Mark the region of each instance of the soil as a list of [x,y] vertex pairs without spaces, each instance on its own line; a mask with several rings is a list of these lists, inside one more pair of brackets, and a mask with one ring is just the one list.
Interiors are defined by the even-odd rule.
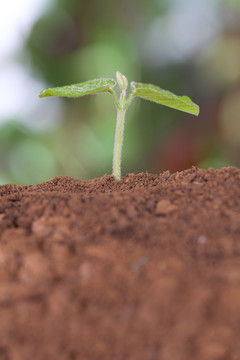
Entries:
[[155,360],[240,360],[240,170],[230,167],[219,170],[201,170],[196,168],[173,174],[166,172],[159,175],[143,174],[128,174],[119,182],[108,176],[88,181],[81,181],[60,175],[49,181],[33,186],[4,185],[0,187],[0,360],[7,360]]

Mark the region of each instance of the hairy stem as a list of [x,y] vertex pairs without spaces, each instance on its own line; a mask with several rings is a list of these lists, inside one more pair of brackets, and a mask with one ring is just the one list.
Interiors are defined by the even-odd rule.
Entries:
[[116,73],[116,77],[120,91],[119,102],[116,98],[115,94],[112,94],[114,98],[116,104],[117,110],[117,118],[115,134],[114,150],[113,157],[113,175],[116,180],[120,180],[121,176],[121,165],[122,149],[124,129],[125,115],[128,104],[126,97],[126,92],[128,85],[128,81],[126,77],[118,71]]
[[115,134],[114,150],[113,157],[113,173],[114,177],[116,180],[120,180],[121,176],[121,164],[122,148],[123,140],[124,126],[126,109],[118,106],[117,111],[117,118]]

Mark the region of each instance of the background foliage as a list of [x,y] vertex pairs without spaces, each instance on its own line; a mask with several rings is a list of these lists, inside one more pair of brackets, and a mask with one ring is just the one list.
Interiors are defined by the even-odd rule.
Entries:
[[[200,117],[196,117],[138,99],[134,100],[127,114],[123,154],[123,173],[145,171],[158,173],[164,170],[177,171],[194,166],[218,168],[227,165],[240,166],[240,2],[236,0],[136,0],[115,2],[111,0],[38,0],[35,4],[35,15],[25,24],[21,19],[30,10],[30,2],[22,2],[23,12],[17,13],[17,8],[11,7],[5,14],[5,21],[13,25],[19,24],[18,39],[7,53],[2,51],[0,62],[1,89],[0,94],[0,181],[26,184],[40,182],[60,174],[86,179],[111,173],[111,167],[116,113],[111,97],[106,95],[91,96],[81,99],[38,99],[38,92],[46,87],[60,86],[101,77],[114,78],[118,69],[131,81],[152,83],[180,95],[186,95],[201,106]],[[14,36],[5,28],[4,36],[9,49]]]

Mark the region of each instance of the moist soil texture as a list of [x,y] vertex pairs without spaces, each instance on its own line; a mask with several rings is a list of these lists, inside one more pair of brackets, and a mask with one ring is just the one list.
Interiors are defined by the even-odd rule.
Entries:
[[33,186],[4,185],[0,187],[0,360],[7,360],[155,360],[240,360],[240,170],[230,167],[219,170],[202,170],[195,168],[172,174],[167,171],[159,175],[144,174],[129,174],[118,181],[107,175],[101,178],[88,181],[80,181],[70,177],[58,176],[49,181]]

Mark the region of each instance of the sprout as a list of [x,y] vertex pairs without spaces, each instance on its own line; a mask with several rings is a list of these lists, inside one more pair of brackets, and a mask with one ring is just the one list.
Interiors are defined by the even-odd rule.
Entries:
[[138,97],[188,113],[198,116],[199,112],[199,106],[192,102],[191,99],[185,96],[179,96],[151,84],[131,82],[131,90],[129,95],[127,98],[128,79],[117,70],[116,77],[120,92],[119,100],[114,90],[117,81],[110,79],[99,79],[88,81],[83,83],[60,87],[46,89],[40,92],[39,97],[59,96],[64,97],[79,97],[87,95],[91,95],[101,93],[110,93],[113,97],[117,110],[117,116],[114,147],[113,158],[113,175],[116,180],[120,180],[121,176],[121,162],[123,138],[125,117],[126,111],[134,97],[138,96]]
[[121,91],[126,91],[128,86],[128,81],[126,77],[118,71],[116,73],[116,77],[119,87]]

